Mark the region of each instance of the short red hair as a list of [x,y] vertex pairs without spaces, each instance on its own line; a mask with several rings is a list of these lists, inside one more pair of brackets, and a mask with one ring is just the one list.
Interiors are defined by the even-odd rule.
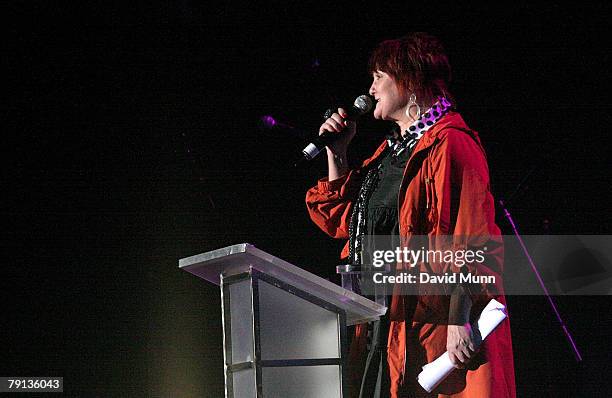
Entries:
[[388,73],[405,93],[415,93],[417,102],[428,106],[435,102],[438,96],[444,96],[452,100],[448,88],[451,78],[451,68],[443,46],[437,38],[424,32],[415,32],[397,39],[383,41],[375,48],[370,57],[368,70],[372,73],[378,71]]

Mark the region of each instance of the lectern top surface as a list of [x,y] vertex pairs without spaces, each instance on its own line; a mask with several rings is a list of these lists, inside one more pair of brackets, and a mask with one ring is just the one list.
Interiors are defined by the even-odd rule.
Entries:
[[247,272],[251,268],[267,274],[287,283],[345,310],[347,314],[347,324],[353,324],[377,319],[385,313],[387,308],[350,291],[261,250],[248,243],[242,243],[185,258],[179,260],[179,267],[191,273],[216,285],[220,285],[220,277],[222,273],[226,276]]

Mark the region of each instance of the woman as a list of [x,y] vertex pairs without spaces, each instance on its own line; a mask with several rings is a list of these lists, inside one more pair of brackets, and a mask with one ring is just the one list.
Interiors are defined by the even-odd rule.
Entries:
[[[496,277],[495,282],[471,286],[457,283],[447,295],[405,294],[397,284],[388,302],[389,312],[381,320],[369,325],[357,325],[351,346],[351,395],[363,397],[515,397],[512,351],[508,321],[504,321],[480,346],[470,325],[491,298],[504,302],[501,281],[503,250],[499,229],[494,222],[494,202],[489,190],[488,168],[485,155],[477,134],[467,126],[459,114],[453,111],[453,100],[449,93],[450,67],[442,46],[436,38],[424,33],[413,33],[399,39],[384,41],[372,52],[369,67],[374,79],[368,93],[375,98],[374,118],[392,121],[397,125],[392,134],[360,168],[349,170],[346,150],[356,131],[356,123],[346,120],[344,110],[340,109],[324,122],[319,131],[337,133],[339,138],[327,148],[328,176],[307,192],[306,201],[310,217],[323,231],[335,238],[348,239],[341,257],[354,264],[362,264],[362,239],[369,235],[398,235],[403,246],[410,246],[411,239],[423,235],[428,239],[430,249],[437,247],[438,237],[450,236],[454,248],[488,248],[485,261],[460,267],[452,263],[420,263],[418,269],[437,274],[465,272]],[[440,356],[447,350],[457,369],[430,395],[415,381],[422,366]]]

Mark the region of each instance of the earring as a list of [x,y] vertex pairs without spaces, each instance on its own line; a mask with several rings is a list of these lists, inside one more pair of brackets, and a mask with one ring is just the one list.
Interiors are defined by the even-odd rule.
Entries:
[[416,96],[413,92],[410,96],[408,105],[405,112],[407,117],[411,117],[410,112],[411,107],[416,106],[417,110],[416,118],[414,119],[419,119],[421,115],[421,112],[420,107],[416,101]]

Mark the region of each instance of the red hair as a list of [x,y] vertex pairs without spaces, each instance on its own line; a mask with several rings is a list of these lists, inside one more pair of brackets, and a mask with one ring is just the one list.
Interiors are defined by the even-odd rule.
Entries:
[[429,105],[436,102],[438,95],[453,99],[448,89],[451,78],[451,70],[447,55],[440,41],[435,37],[423,32],[416,32],[397,39],[383,41],[375,48],[370,57],[369,64],[369,72],[381,71],[387,73],[393,78],[404,93],[415,93],[418,103]]

